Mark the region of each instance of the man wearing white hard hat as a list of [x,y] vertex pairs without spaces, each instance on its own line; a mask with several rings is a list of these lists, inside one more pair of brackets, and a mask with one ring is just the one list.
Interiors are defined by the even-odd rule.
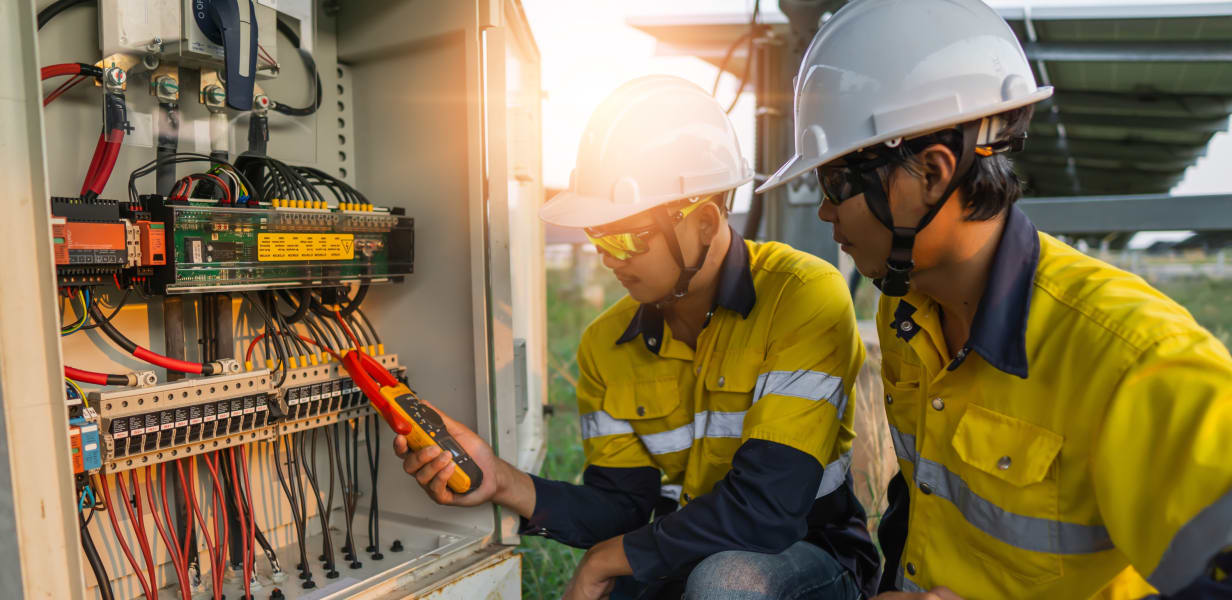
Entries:
[[1034,104],[1053,93],[1036,85],[1025,55],[1010,27],[980,0],[854,0],[821,26],[801,65],[795,89],[796,153],[758,192],[807,174],[818,176],[824,196],[818,217],[833,224],[835,239],[883,292],[876,323],[881,343],[885,409],[901,471],[888,486],[889,507],[878,534],[886,560],[879,598],[983,599],[998,598],[1232,598],[1232,356],[1185,311],[1135,276],[1095,260],[1038,231],[1014,204],[1023,191],[1005,155],[1023,147]]
[[879,561],[849,474],[853,434],[854,384],[864,356],[844,278],[832,265],[781,244],[745,242],[726,222],[733,190],[753,179],[729,120],[720,104],[698,86],[676,77],[650,76],[624,84],[598,107],[585,129],[570,187],[540,209],[543,221],[584,230],[629,293],[588,326],[579,345],[577,396],[587,465],[580,485],[533,477],[497,460],[476,436],[449,425],[487,474],[479,491],[454,497],[443,484],[450,473],[428,453],[406,454],[404,466],[442,503],[471,504],[492,500],[523,516],[522,534],[546,536],[589,551],[579,565],[565,597],[788,598],[808,589],[818,597],[855,600],[874,591]]

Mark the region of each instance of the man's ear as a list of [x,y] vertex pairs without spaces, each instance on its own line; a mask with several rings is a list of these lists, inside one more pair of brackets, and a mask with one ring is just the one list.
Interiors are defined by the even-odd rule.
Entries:
[[721,212],[718,206],[708,200],[706,204],[699,208],[694,214],[697,219],[697,223],[699,238],[704,244],[711,244],[713,239],[718,233],[723,221]]
[[924,180],[925,190],[928,205],[933,206],[942,201],[942,196],[954,176],[957,164],[957,158],[951,149],[943,144],[933,144],[917,154],[918,167]]

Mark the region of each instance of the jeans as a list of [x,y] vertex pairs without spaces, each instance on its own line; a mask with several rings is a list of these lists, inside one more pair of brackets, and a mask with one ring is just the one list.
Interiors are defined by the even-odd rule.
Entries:
[[[766,554],[744,551],[728,551],[715,554],[701,561],[688,576],[683,595],[684,600],[858,600],[862,597],[854,577],[832,555],[813,544],[801,540],[779,554]],[[666,594],[646,589],[641,595],[630,589],[631,579],[619,583],[611,598],[663,598]]]

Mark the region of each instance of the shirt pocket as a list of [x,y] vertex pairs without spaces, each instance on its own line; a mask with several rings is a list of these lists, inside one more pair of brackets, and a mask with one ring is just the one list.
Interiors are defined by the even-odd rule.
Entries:
[[[665,457],[689,448],[693,442],[691,428],[685,427],[691,420],[681,398],[676,376],[661,376],[632,381],[610,386],[606,390],[603,402],[603,411],[615,419],[627,423],[648,451],[661,466],[670,470],[670,465],[663,464]],[[667,460],[671,463],[684,462]]]
[[1059,535],[1059,493],[1055,462],[1065,440],[1062,436],[1041,426],[975,405],[969,405],[958,423],[950,444],[962,463],[957,468],[961,482],[950,481],[948,487],[953,500],[968,522],[983,533],[966,535],[973,550],[1008,575],[1027,582],[1038,583],[1054,580],[1061,575],[1061,554],[1066,551],[1056,545],[1068,536]]
[[753,392],[756,386],[761,357],[733,353],[720,362],[721,368],[712,368],[703,374],[703,385],[706,396],[694,417],[697,442],[704,450],[709,460],[728,466],[734,454],[741,444],[747,413],[754,403]]

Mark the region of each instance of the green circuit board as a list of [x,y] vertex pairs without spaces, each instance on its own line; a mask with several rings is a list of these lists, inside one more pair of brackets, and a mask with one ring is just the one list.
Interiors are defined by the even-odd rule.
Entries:
[[332,285],[350,281],[382,282],[399,280],[413,269],[413,219],[384,212],[359,213],[351,211],[221,207],[211,203],[168,204],[155,211],[168,224],[168,265],[160,270],[157,282],[164,293],[176,293]]

